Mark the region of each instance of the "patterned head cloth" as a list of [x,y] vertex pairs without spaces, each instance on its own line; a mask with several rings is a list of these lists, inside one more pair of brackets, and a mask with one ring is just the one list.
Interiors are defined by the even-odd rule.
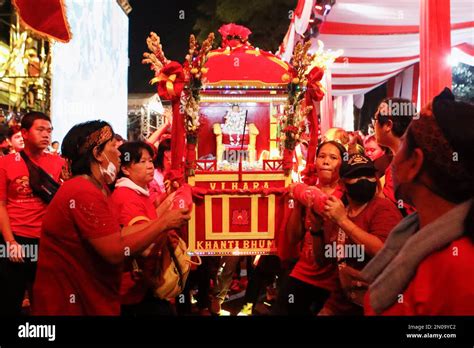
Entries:
[[[409,127],[413,139],[417,146],[422,149],[424,154],[429,162],[433,164],[437,169],[448,176],[461,181],[472,180],[473,176],[473,161],[472,152],[474,135],[471,129],[474,127],[474,106],[466,103],[454,102],[454,96],[447,87],[441,94],[436,97],[421,111],[418,119],[414,118]],[[462,133],[469,133],[466,137]]]
[[87,136],[86,140],[79,150],[79,154],[81,155],[85,153],[89,150],[97,146],[99,146],[109,141],[113,138],[113,132],[110,126],[105,126],[95,131],[88,136]]

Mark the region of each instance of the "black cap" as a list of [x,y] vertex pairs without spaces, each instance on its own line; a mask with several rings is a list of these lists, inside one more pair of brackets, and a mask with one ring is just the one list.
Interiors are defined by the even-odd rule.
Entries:
[[347,161],[343,161],[340,170],[340,178],[355,178],[365,176],[372,177],[370,176],[375,176],[376,169],[372,160],[366,156],[358,153],[350,154]]

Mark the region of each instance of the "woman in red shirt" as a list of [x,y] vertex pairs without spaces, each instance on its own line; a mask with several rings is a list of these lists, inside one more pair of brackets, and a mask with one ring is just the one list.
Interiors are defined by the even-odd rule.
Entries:
[[325,204],[325,209],[323,216],[334,222],[331,229],[325,232],[330,236],[330,241],[321,252],[320,259],[326,262],[337,262],[339,278],[341,283],[341,291],[333,292],[324,309],[334,314],[351,315],[363,315],[362,303],[367,287],[360,277],[360,271],[375,254],[380,251],[390,231],[402,218],[401,214],[391,201],[376,195],[377,181],[375,175],[376,169],[369,157],[356,153],[350,155],[347,161],[343,162],[340,171],[340,176],[345,188],[348,203],[346,207],[341,200],[333,196],[329,197]]
[[[121,163],[118,180],[115,185],[115,189],[111,197],[114,209],[118,216],[120,226],[138,226],[143,227],[151,221],[164,214],[163,205],[156,209],[148,185],[153,179],[154,168],[153,163],[154,150],[147,142],[127,142],[119,147]],[[129,315],[134,316],[148,314],[148,315],[157,314],[167,315],[174,314],[169,301],[155,298],[146,284],[144,279],[136,268],[142,269],[145,256],[149,256],[149,248],[140,256],[136,256],[132,259],[127,257],[120,290],[122,304],[121,309],[122,315]],[[177,243],[178,239],[176,233],[168,232],[169,238]],[[162,237],[167,238],[164,234]]]
[[447,88],[422,110],[419,118],[413,120],[402,139],[402,143],[392,163],[394,188],[397,199],[402,199],[415,206],[417,212],[406,217],[391,232],[384,247],[364,269],[362,274],[370,284],[369,291],[365,298],[365,313],[381,315],[474,315],[474,262],[474,209],[473,205],[474,187],[474,105],[455,101],[452,92]]
[[122,266],[125,255],[142,252],[167,229],[181,227],[190,217],[188,210],[174,210],[154,220],[133,233],[127,233],[128,226],[121,232],[121,226],[111,207],[107,185],[114,182],[118,167],[120,153],[117,149],[113,131],[110,125],[103,121],[89,121],[75,126],[67,133],[62,145],[62,154],[68,159],[71,172],[74,177],[64,183],[50,204],[43,221],[38,267],[34,291],[33,314],[38,315],[120,315],[120,303],[119,290]]
[[[294,207],[287,225],[286,232],[290,237],[290,243],[294,245],[302,242],[299,259],[292,271],[288,280],[286,296],[288,300],[287,309],[289,315],[309,315],[319,312],[332,291],[336,289],[338,284],[337,269],[333,263],[325,266],[321,266],[315,262],[313,243],[321,243],[320,237],[313,237],[310,232],[319,230],[323,220],[314,214],[312,210],[303,206],[295,201]],[[315,167],[318,178],[317,187],[326,194],[341,197],[342,193],[339,181],[339,169],[346,150],[342,145],[334,141],[328,141],[320,145],[317,150]]]

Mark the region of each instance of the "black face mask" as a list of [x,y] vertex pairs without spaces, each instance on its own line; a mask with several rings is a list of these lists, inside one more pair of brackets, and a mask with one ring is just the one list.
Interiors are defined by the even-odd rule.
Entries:
[[353,184],[345,184],[349,197],[355,201],[361,203],[366,203],[372,199],[376,191],[377,182],[372,182],[367,179],[362,179]]

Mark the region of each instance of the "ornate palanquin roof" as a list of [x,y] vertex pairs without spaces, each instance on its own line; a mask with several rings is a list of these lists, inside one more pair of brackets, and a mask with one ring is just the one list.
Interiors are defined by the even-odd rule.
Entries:
[[205,76],[207,78],[206,87],[253,88],[269,88],[269,89],[286,87],[289,81],[289,76],[288,71],[290,68],[288,64],[272,54],[249,45],[242,45],[244,46],[230,48],[230,47],[217,49],[210,52],[205,66],[208,70]]

